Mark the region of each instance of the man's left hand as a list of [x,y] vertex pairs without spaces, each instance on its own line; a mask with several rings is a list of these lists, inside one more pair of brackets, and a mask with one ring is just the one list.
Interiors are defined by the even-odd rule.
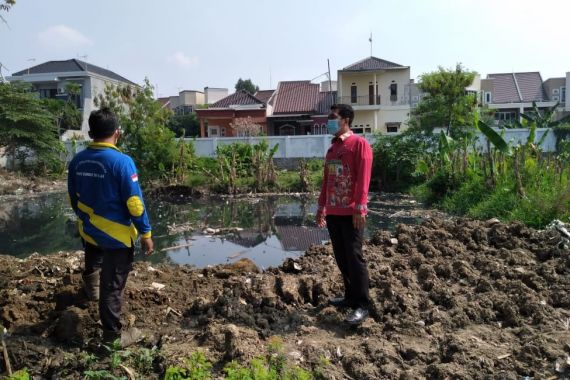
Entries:
[[366,223],[366,215],[360,214],[353,214],[353,227],[358,230],[363,229]]

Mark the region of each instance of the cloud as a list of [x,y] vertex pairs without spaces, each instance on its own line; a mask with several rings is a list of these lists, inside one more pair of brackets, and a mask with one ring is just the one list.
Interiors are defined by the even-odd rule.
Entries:
[[92,44],[92,41],[80,32],[72,28],[65,25],[54,25],[38,33],[38,39],[42,46],[47,48],[62,49],[70,49],[87,46]]
[[199,61],[197,57],[189,57],[181,51],[178,51],[171,55],[167,58],[168,62],[176,65],[182,68],[189,68],[194,67],[198,65]]

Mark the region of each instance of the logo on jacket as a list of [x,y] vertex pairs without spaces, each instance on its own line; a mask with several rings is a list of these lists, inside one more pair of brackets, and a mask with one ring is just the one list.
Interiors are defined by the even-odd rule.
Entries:
[[137,182],[138,181],[138,177],[137,173],[134,174],[133,175],[132,173],[131,178],[133,182]]

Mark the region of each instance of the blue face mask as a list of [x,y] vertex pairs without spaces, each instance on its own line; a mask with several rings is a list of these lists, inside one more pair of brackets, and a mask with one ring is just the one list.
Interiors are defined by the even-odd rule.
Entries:
[[331,119],[327,121],[327,129],[328,133],[333,135],[337,133],[339,130],[339,121],[335,119]]

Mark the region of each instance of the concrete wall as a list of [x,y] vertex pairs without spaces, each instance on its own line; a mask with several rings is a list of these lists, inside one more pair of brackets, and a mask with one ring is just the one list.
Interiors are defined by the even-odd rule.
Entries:
[[[331,143],[331,135],[304,135],[302,136],[282,136],[252,137],[240,138],[236,137],[226,138],[207,138],[185,139],[194,143],[197,156],[204,157],[215,157],[216,147],[219,145],[227,145],[240,142],[245,143],[256,144],[263,140],[267,141],[270,147],[272,147],[279,143],[279,147],[274,157],[280,159],[311,158],[323,158]],[[505,139],[514,145],[518,143],[525,144],[529,133],[529,129],[510,129],[505,131]],[[84,149],[88,142],[81,142],[73,143],[68,140],[65,144],[67,152],[64,155],[69,162],[75,153]],[[541,147],[542,151],[547,152],[555,152],[556,138],[553,132],[549,131],[548,135],[543,143]],[[486,151],[487,144],[484,136],[479,134],[476,146],[479,151]],[[540,140],[546,129],[537,129],[536,137],[536,141]],[[0,167],[5,167],[10,158],[0,157]],[[372,145],[375,141],[375,135],[363,135]]]
[[211,88],[205,87],[204,90],[204,104],[212,104],[222,99],[227,96],[228,96],[228,89],[226,88]]

